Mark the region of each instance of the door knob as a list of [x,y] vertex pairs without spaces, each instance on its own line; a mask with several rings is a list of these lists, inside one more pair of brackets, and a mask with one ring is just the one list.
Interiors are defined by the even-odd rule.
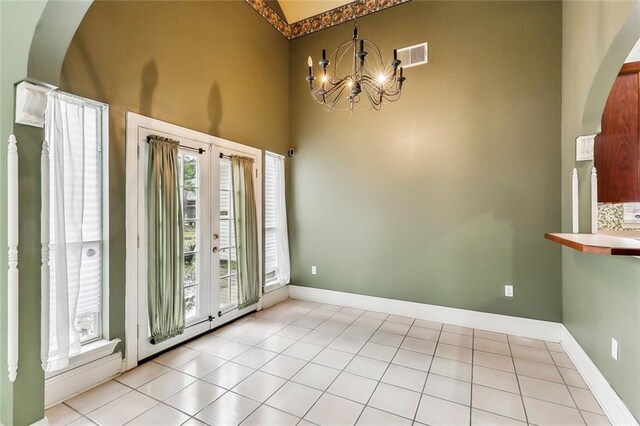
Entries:
[[217,253],[219,250],[220,249],[216,246],[215,245],[212,249],[213,254],[214,253]]

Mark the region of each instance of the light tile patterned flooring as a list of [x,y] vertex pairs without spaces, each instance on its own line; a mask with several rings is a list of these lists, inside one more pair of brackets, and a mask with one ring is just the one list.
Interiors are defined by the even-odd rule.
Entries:
[[375,312],[289,299],[269,309],[255,313],[162,355],[107,383],[47,410],[46,414],[51,424],[154,425],[322,425],[525,425],[605,425],[610,424],[572,363],[559,344]]

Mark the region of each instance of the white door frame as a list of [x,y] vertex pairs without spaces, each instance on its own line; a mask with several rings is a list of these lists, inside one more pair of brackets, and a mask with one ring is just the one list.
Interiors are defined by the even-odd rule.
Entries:
[[[237,151],[255,158],[256,180],[255,191],[258,222],[258,229],[262,229],[262,153],[260,149],[250,147],[200,132],[127,111],[126,116],[126,228],[126,246],[125,339],[125,370],[137,367],[138,359],[138,275],[140,266],[138,261],[139,197],[138,181],[139,177],[138,157],[139,153],[138,128],[143,127],[155,130],[162,133],[169,133],[182,138],[209,144],[225,151]],[[216,317],[211,324],[213,328],[251,311],[253,306],[240,311],[236,310],[221,318]],[[259,250],[259,269],[263,270],[262,250]],[[262,233],[258,231],[258,243],[262,248]],[[260,273],[260,288],[262,289],[262,273]]]

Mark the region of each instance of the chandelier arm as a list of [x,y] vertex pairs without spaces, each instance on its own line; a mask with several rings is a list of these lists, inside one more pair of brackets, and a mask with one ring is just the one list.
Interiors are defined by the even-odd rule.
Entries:
[[378,101],[372,97],[367,87],[365,86],[363,89],[363,91],[366,95],[372,105],[374,105],[374,106],[378,104]]
[[383,58],[381,53],[378,47],[372,42],[368,40],[365,40],[365,48],[367,45],[371,48],[373,48],[373,50],[369,51],[370,55],[372,52],[377,56],[377,59],[381,62],[383,62]]
[[332,105],[331,104],[332,109],[334,108],[337,103],[340,99],[345,88],[345,86],[342,86],[341,90],[335,95]]

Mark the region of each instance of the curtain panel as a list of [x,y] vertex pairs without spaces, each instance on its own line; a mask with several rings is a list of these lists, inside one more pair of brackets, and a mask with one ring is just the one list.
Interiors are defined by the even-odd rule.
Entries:
[[67,367],[71,357],[79,353],[81,349],[80,334],[74,324],[77,310],[83,264],[83,231],[85,196],[83,186],[85,169],[84,118],[82,104],[72,99],[63,99],[58,92],[50,92],[48,100],[45,123],[46,137],[50,145],[50,181],[52,185],[50,196],[51,213],[53,222],[51,227],[50,296],[49,351],[46,370],[51,371]]
[[253,171],[254,159],[240,156],[232,156],[231,160],[232,170],[232,181],[236,244],[237,248],[238,278],[238,308],[242,309],[258,302],[260,295],[258,235],[257,222],[257,213],[254,188]]
[[183,259],[184,255],[183,240],[183,218],[181,205],[178,156],[179,142],[156,136],[149,136],[149,148],[147,189],[148,271],[148,313],[152,344],[156,344],[183,333],[185,326],[184,274]]

